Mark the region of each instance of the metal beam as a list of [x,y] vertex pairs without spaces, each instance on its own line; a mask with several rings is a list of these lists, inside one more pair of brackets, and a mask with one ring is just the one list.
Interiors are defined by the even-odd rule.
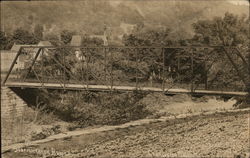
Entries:
[[42,49],[43,48],[39,48],[32,62],[30,67],[29,67],[28,71],[25,76],[23,80],[24,82],[25,80],[30,72],[31,72],[33,65],[34,67],[35,62],[37,59]]
[[179,49],[196,48],[218,48],[222,47],[229,48],[234,48],[236,47],[223,46],[219,45],[217,46],[213,45],[209,46],[199,46],[191,45],[189,46],[167,46],[169,47],[163,46],[88,46],[90,47],[82,46],[21,46],[24,48],[45,48],[52,49],[69,48],[92,48],[90,49],[95,48],[106,48],[123,49],[127,49],[132,48],[137,49],[135,48],[142,49],[155,49],[159,48],[157,49],[164,48],[168,49],[171,48]]
[[166,81],[165,76],[165,51],[164,50],[166,49],[162,48],[162,56],[163,68],[162,72],[163,71],[162,73],[162,77],[163,81],[162,82],[162,87],[164,93],[165,91],[165,79]]
[[245,85],[246,86],[247,86],[247,82],[244,76],[243,74],[242,76],[242,74],[238,68],[236,64],[233,60],[229,53],[225,47],[223,47],[224,51],[223,51],[226,55],[233,66],[237,72],[238,75],[241,79]]
[[237,47],[235,48],[238,56],[240,57],[244,64],[247,69],[248,65],[248,64],[243,56]]
[[[181,93],[185,94],[204,95],[215,95],[242,96],[246,96],[247,94],[247,92],[237,92],[221,91],[217,91],[199,90],[195,90],[193,93],[191,90],[187,89],[178,89],[172,88],[165,91],[165,94],[181,94]],[[65,88],[65,89],[77,91],[80,90],[100,91],[110,91],[110,86],[108,87],[104,85],[88,85],[88,89],[86,89],[87,85],[77,84],[67,84]],[[35,88],[40,88],[42,84],[38,83],[30,83],[22,82],[24,83],[18,82],[9,82],[5,84],[7,85],[5,86],[12,87],[16,87]],[[113,90],[125,91],[132,91],[136,90],[136,87],[132,86],[113,86]],[[45,88],[50,89],[64,89],[61,84],[55,83],[45,83],[44,86]],[[140,91],[153,92],[162,92],[162,88],[161,88],[144,87],[139,89]]]

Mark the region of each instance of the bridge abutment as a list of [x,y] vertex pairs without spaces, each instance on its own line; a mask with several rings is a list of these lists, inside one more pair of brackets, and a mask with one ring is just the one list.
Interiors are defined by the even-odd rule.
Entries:
[[7,87],[1,87],[1,119],[6,121],[11,120],[12,117],[18,118],[22,117],[23,112],[27,106],[27,104],[21,97],[17,95],[14,91]]
[[24,118],[27,113],[26,111],[28,108],[28,104],[19,96],[11,89],[7,87],[1,87],[1,132],[2,136],[1,137],[3,146],[11,144],[20,142],[23,138],[24,130],[23,128]]

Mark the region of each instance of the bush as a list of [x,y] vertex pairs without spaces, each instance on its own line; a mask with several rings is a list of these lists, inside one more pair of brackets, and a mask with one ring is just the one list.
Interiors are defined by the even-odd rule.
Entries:
[[[139,102],[146,94],[139,91],[129,92],[125,93],[111,92],[95,92],[84,91],[80,92],[68,92],[64,94],[54,95],[54,100],[44,106],[49,106],[49,109],[53,107],[55,112],[62,120],[71,122],[75,122],[81,127],[93,125],[112,125],[124,123],[130,121],[144,118],[150,114],[150,112],[146,110],[145,105]],[[55,99],[56,95],[59,98]]]
[[31,122],[41,125],[46,125],[51,124],[57,121],[59,119],[54,115],[53,111],[49,111],[44,109],[46,107],[41,108],[39,107],[31,108],[29,107],[25,109],[24,116],[23,118],[25,123],[31,123]]

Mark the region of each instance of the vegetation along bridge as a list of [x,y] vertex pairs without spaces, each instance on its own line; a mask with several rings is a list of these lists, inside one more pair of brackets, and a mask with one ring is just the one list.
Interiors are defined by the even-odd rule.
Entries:
[[167,94],[188,93],[206,95],[247,95],[246,87],[248,76],[247,70],[248,64],[239,50],[235,47],[209,46],[210,47],[196,46],[162,47],[90,47],[62,46],[64,47],[45,46],[24,46],[19,49],[9,69],[3,82],[4,85],[10,87],[55,89],[74,90],[109,91],[111,90],[128,91],[139,90],[157,92],[163,92]]

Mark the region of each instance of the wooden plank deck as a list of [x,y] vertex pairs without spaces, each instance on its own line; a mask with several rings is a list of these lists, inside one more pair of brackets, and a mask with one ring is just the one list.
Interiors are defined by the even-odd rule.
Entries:
[[[65,84],[65,88],[62,84],[56,83],[43,83],[45,84],[37,83],[17,82],[9,82],[5,83],[5,86],[10,87],[32,88],[37,88],[56,89],[75,90],[81,90],[100,91],[110,91],[112,87],[112,90],[123,91],[131,91],[136,90],[136,87],[128,86],[115,86],[111,87],[110,85],[91,85],[71,84]],[[220,91],[200,90],[196,90],[192,93],[191,90],[185,89],[168,89],[166,88],[164,93],[167,94],[188,94],[207,95],[215,95],[234,96],[243,96],[247,95],[247,92],[240,92],[224,91]],[[144,87],[137,88],[142,91],[159,92],[163,92],[163,88],[145,87]]]

